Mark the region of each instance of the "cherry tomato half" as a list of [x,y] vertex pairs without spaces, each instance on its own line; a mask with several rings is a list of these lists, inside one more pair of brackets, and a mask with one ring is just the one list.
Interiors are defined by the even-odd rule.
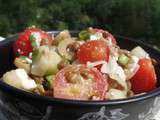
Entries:
[[105,41],[101,40],[95,40],[93,41],[89,41],[81,45],[77,53],[77,57],[80,62],[80,63],[84,63],[84,64],[89,61],[92,62],[102,60],[108,61],[109,57],[109,49]]
[[136,74],[131,79],[132,90],[136,93],[148,92],[154,89],[155,88],[156,88],[157,79],[156,76],[154,66],[152,64],[151,60],[146,58],[142,58],[144,59],[140,59],[139,62],[140,67]]
[[[50,35],[49,37],[49,34],[45,32],[40,29],[33,27],[29,28],[27,28],[24,32],[20,34],[18,38],[15,42],[13,46],[15,55],[18,56],[28,56],[30,52],[32,52],[34,48],[35,46],[36,48],[36,44],[38,41],[40,45],[48,45],[52,44],[52,39]],[[35,37],[34,34],[37,34]]]
[[80,100],[103,100],[108,86],[106,81],[102,74],[96,69],[94,68],[87,68],[86,66],[82,65],[71,65],[69,66],[68,66],[59,71],[56,76],[53,87],[54,89],[54,97],[57,98],[69,99]]

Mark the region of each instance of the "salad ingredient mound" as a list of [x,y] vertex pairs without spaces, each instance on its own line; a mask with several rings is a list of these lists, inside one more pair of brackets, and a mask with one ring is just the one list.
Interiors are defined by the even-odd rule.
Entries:
[[154,67],[152,63],[152,59],[149,55],[142,47],[138,46],[134,48],[130,51],[119,47],[116,38],[112,34],[105,30],[92,28],[91,27],[85,30],[80,31],[76,37],[71,35],[69,31],[67,30],[62,31],[57,34],[52,34],[52,36],[46,32],[38,28],[34,27],[30,27],[23,31],[19,36],[13,45],[13,48],[15,56],[14,64],[17,69],[6,72],[3,76],[3,81],[8,84],[17,88],[44,96],[50,96],[56,98],[68,99],[77,100],[104,100],[121,99],[148,92],[156,88],[157,80]]

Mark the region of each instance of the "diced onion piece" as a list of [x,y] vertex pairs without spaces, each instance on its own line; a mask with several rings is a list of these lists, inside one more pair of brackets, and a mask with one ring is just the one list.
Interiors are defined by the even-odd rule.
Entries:
[[101,72],[107,74],[108,74],[111,79],[115,80],[120,84],[126,89],[127,89],[126,78],[125,72],[124,71],[121,66],[119,66],[117,62],[115,57],[112,57],[110,56],[108,63],[103,64],[101,68]]
[[90,36],[90,40],[98,40],[102,38],[103,38],[103,34],[98,32],[94,33],[96,34],[91,34]]
[[126,77],[124,71],[121,66],[119,66],[117,62],[115,57],[112,57],[110,56],[108,63],[103,64],[101,68],[101,72],[104,73],[109,74],[110,77],[115,80],[119,81],[120,80],[125,81],[126,79]]
[[109,46],[112,46],[113,45],[112,40],[112,38],[110,37],[108,37],[106,42],[107,42]]
[[126,91],[122,91],[117,89],[110,89],[106,95],[106,98],[113,99],[122,99],[127,97]]
[[20,89],[29,90],[31,90],[37,87],[37,86],[34,80],[30,78],[29,77],[25,71],[24,69],[15,69],[17,70],[13,70],[8,72],[3,75],[3,81],[10,85]]
[[146,58],[150,57],[149,56],[148,54],[142,47],[138,46],[136,47],[135,48],[131,50],[131,55],[137,56],[139,59]]
[[66,50],[69,48],[67,48],[69,44],[73,43],[75,41],[71,38],[67,38],[69,39],[66,39],[60,42],[58,46],[58,50],[59,54],[65,58],[66,59],[71,60],[73,56],[69,53],[70,52]]
[[126,66],[125,71],[124,69],[127,79],[127,80],[131,79],[136,73],[137,72],[139,68],[139,63],[138,65],[139,58],[135,56],[131,56],[131,57],[128,64]]
[[101,65],[107,63],[107,62],[102,60],[102,61],[89,62],[87,62],[87,67],[91,68],[96,66]]
[[131,78],[135,75],[139,68],[139,65],[136,65],[135,67],[130,70],[125,70],[125,73],[127,77],[127,80],[131,79]]
[[56,45],[60,43],[59,42],[63,41],[65,39],[70,39],[71,37],[71,36],[68,30],[63,30],[65,31],[60,32],[55,38],[53,43]]
[[14,63],[14,64],[16,67],[24,69],[27,73],[29,73],[31,68],[30,65],[31,64],[26,63],[27,61],[20,58],[15,58]]
[[67,38],[71,38],[70,34],[68,30],[65,30],[61,32],[54,38],[57,40],[63,40]]

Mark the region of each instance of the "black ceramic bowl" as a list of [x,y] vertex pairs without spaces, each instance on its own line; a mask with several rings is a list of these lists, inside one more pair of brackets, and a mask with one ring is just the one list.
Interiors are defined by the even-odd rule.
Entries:
[[[160,91],[160,87],[144,95],[136,96],[130,98],[118,100],[104,101],[77,101],[71,100],[57,99],[49,97],[45,97],[34,94],[17,89],[6,84],[0,81],[1,98],[4,103],[4,106],[0,101],[0,105],[3,112],[10,120],[151,120],[157,112],[160,107],[160,96],[159,98]],[[7,39],[4,41],[0,42],[0,77],[7,71],[13,69],[13,61],[12,44],[16,37],[12,37]],[[134,40],[128,39],[124,37],[116,36],[119,46],[123,48],[130,50],[134,47],[138,45],[142,46],[148,53],[160,63],[160,52],[147,45],[141,43]],[[156,70],[159,81],[160,75],[160,64],[156,64]],[[58,34],[54,30],[51,34]],[[76,31],[71,33],[76,36]]]

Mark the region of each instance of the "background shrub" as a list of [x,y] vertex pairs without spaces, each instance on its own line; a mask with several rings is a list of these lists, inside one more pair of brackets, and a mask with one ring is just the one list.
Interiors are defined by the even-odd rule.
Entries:
[[107,29],[113,33],[121,35],[140,39],[143,41],[153,44],[160,45],[159,38],[160,40],[160,0],[15,0],[17,1],[11,0],[0,0],[0,35],[7,36],[21,31],[27,27],[31,25],[35,25],[40,27],[45,30],[54,30],[71,29],[76,30],[85,28],[89,26],[99,27]]

